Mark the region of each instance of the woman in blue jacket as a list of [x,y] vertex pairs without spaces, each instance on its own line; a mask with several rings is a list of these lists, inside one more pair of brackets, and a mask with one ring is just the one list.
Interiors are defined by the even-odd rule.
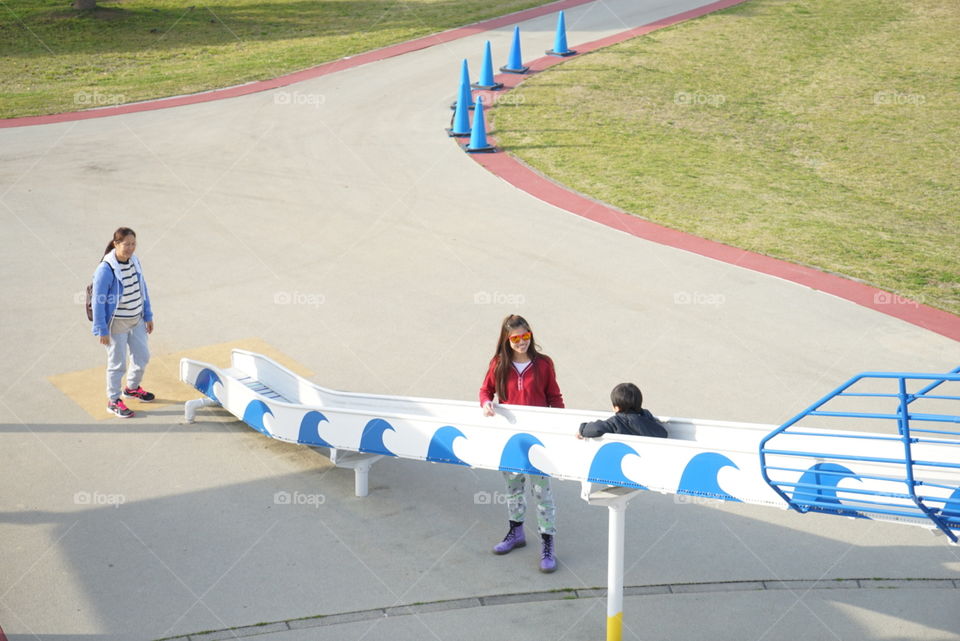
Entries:
[[[150,357],[147,337],[154,329],[152,307],[139,260],[134,255],[136,247],[136,233],[130,228],[120,227],[115,232],[93,277],[92,303],[93,317],[93,333],[107,349],[106,389],[108,401],[107,411],[123,418],[133,417],[134,412],[127,408],[121,396],[121,381],[126,370],[128,383],[122,390],[122,395],[146,402],[154,401],[155,395],[142,389],[141,382]],[[128,347],[132,366],[127,370]]]

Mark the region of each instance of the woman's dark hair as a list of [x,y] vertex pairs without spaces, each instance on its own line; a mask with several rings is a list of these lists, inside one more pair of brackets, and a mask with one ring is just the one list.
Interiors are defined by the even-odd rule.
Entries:
[[126,237],[131,235],[136,237],[136,233],[131,229],[127,227],[120,227],[114,232],[113,237],[106,247],[103,256],[106,256],[114,247],[115,243],[119,243],[126,239]]
[[500,402],[505,402],[507,382],[512,361],[513,351],[510,345],[509,337],[512,332],[522,328],[525,332],[531,332],[530,344],[527,352],[532,360],[538,357],[547,357],[538,351],[532,331],[526,320],[518,315],[509,315],[503,320],[494,358],[496,362],[494,373],[496,384],[496,392]]
[[643,398],[641,390],[633,383],[622,383],[615,386],[611,392],[611,401],[612,405],[618,408],[620,412],[632,412],[637,413],[642,410],[642,406]]

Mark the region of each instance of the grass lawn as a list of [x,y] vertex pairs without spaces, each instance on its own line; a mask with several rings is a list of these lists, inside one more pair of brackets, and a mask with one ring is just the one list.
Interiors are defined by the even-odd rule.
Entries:
[[739,6],[570,60],[521,84],[514,99],[491,111],[498,144],[549,176],[581,192],[658,223],[735,246],[852,277],[932,306],[960,314],[960,37],[958,0],[751,0]]
[[548,0],[216,0],[100,0],[95,11],[79,12],[71,8],[70,0],[0,0],[0,118],[61,112],[201,91],[269,78],[361,52],[546,3]]

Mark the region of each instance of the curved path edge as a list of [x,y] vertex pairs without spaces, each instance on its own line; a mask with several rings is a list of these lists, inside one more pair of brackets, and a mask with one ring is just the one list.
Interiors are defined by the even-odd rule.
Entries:
[[591,0],[559,0],[552,3],[520,11],[400,43],[327,62],[319,65],[271,79],[197,93],[87,110],[4,119],[0,119],[0,128],[10,128],[84,120],[196,104],[241,96],[274,89],[355,67],[467,37],[475,34],[595,1]]
[[[569,212],[644,239],[780,278],[824,292],[934,332],[960,342],[960,317],[852,279],[702,238],[645,220],[575,192],[551,180],[509,154],[490,154],[474,154],[474,159],[493,173],[519,189]],[[83,111],[0,120],[0,129],[91,119],[214,101],[270,90],[436,45],[594,1],[590,0],[559,0],[559,1],[326,63],[276,78],[201,93]],[[665,27],[739,4],[746,0],[719,0],[712,3],[598,40],[575,46],[579,53],[590,52]],[[527,75],[502,74],[495,77],[508,91],[532,75],[568,59],[547,56],[527,63],[532,73]],[[479,92],[486,95],[486,104],[494,104],[492,92]]]
[[[553,181],[512,155],[505,153],[471,154],[477,162],[512,185],[548,203],[580,216],[644,239],[773,276],[821,291],[934,332],[960,342],[960,317],[947,312],[849,278],[706,239],[654,223],[585,196]],[[600,49],[669,26],[739,4],[746,0],[719,0],[712,3],[598,40],[575,46],[575,50],[581,54]],[[496,105],[496,96],[517,86],[530,76],[569,59],[548,56],[527,62],[531,70],[527,75],[501,74],[494,78],[505,85],[503,90],[478,92],[483,97],[485,105]]]
[[[214,641],[222,639],[248,637],[394,617],[427,614],[436,612],[492,606],[591,598],[606,598],[606,588],[563,588],[555,590],[461,598],[377,608],[333,614],[289,619],[165,638],[157,641]],[[624,597],[637,596],[668,595],[779,590],[807,593],[812,590],[861,589],[960,589],[960,581],[948,579],[916,578],[905,579],[848,578],[824,580],[749,580],[714,582],[659,584],[624,586]]]

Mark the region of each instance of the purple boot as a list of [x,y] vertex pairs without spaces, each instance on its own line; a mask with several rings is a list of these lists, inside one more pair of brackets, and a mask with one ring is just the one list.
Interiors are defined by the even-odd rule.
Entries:
[[546,573],[553,573],[556,569],[556,559],[554,551],[554,539],[553,535],[545,534],[541,534],[542,542],[542,551],[540,565],[540,571]]
[[515,548],[524,547],[526,544],[524,531],[522,522],[510,521],[510,528],[504,539],[493,548],[494,553],[500,555],[508,553]]

